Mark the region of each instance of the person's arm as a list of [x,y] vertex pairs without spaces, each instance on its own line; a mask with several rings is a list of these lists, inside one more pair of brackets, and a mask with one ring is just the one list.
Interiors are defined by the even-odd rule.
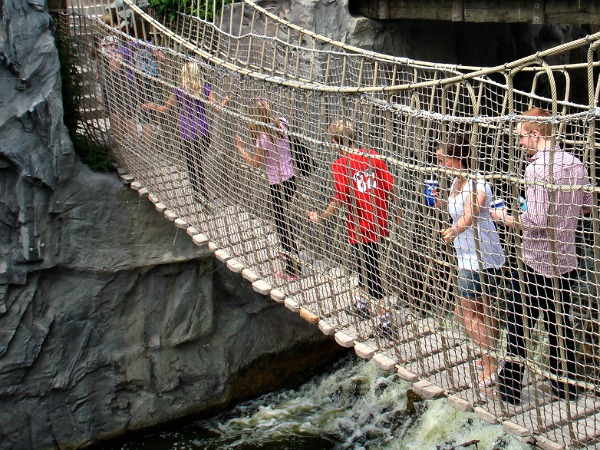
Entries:
[[389,170],[384,160],[378,158],[375,160],[379,162],[377,162],[378,168],[380,172],[380,177],[383,183],[382,189],[387,193],[392,193],[394,186],[394,181],[393,176]]
[[[592,213],[593,205],[593,196],[591,192],[584,192],[583,199],[582,214],[588,215]],[[588,170],[584,168],[585,177],[584,178],[584,184],[588,185],[592,183],[590,183],[589,175]]]
[[309,218],[314,222],[317,223],[323,220],[326,220],[333,216],[340,205],[344,204],[348,188],[348,184],[346,181],[347,176],[344,172],[346,169],[346,163],[342,164],[337,162],[333,164],[332,168],[334,184],[334,194],[327,208],[320,214],[316,212],[312,211],[308,213]]
[[308,216],[313,222],[317,223],[323,220],[327,220],[333,215],[334,215],[339,205],[337,200],[332,199],[326,209],[320,214],[314,211],[308,212]]
[[460,234],[472,226],[474,215],[478,215],[482,207],[485,205],[486,197],[485,187],[481,187],[476,191],[475,202],[470,191],[468,195],[468,200],[465,204],[462,216],[458,218],[455,224],[442,230],[441,232],[443,240],[447,243],[451,242]]
[[147,103],[142,105],[142,108],[145,109],[157,111],[165,113],[174,107],[176,99],[175,93],[172,93],[165,103],[162,105],[158,105],[154,103]]
[[258,145],[256,146],[255,151],[251,156],[244,148],[243,142],[240,136],[236,134],[235,138],[235,145],[238,151],[249,165],[253,167],[260,167],[262,163],[262,148]]
[[518,230],[531,229],[544,229],[549,227],[549,217],[548,210],[550,203],[550,192],[542,186],[535,185],[528,188],[526,196],[527,200],[527,210],[519,216],[508,214],[508,210],[506,207],[502,209],[490,209],[490,214],[494,222],[504,225],[504,226]]
[[208,97],[210,104],[214,107],[218,106],[223,107],[227,106],[230,100],[230,96],[226,96],[220,103],[217,102],[217,98],[215,93],[211,90],[209,95]]

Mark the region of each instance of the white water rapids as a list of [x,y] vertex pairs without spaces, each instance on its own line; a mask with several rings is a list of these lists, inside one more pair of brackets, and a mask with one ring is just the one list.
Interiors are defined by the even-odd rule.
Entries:
[[317,376],[300,387],[265,395],[257,399],[240,404],[227,413],[174,430],[153,433],[133,442],[111,447],[126,450],[149,449],[244,449],[310,450],[333,449],[411,449],[417,450],[437,449],[499,449],[520,450],[533,448],[505,434],[500,425],[492,425],[476,418],[474,414],[461,412],[448,406],[446,398],[432,401],[410,400],[407,394],[410,384],[382,371],[374,363],[349,357],[340,362],[328,373]]

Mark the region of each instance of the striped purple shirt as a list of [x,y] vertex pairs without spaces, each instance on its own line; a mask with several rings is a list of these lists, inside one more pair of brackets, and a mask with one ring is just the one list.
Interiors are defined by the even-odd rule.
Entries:
[[[554,275],[554,264],[556,264],[558,274],[565,274],[577,268],[575,237],[578,220],[581,215],[582,207],[592,205],[592,192],[584,192],[580,187],[567,190],[558,190],[535,184],[528,185],[526,190],[527,210],[520,218],[523,226],[522,245],[524,262],[537,273],[549,277]],[[562,186],[583,186],[591,184],[587,170],[579,159],[558,147],[554,152],[553,163],[551,167],[551,152],[547,150],[538,151],[531,159],[525,171],[525,181],[530,182],[544,182]],[[553,217],[555,222],[553,227],[551,217]]]

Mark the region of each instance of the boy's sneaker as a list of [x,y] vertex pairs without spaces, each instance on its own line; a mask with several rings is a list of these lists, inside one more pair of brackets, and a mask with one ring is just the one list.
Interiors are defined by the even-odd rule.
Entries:
[[392,327],[390,322],[386,315],[383,316],[380,316],[379,320],[376,327],[376,331],[379,336],[392,340]]
[[368,319],[371,317],[371,313],[366,302],[360,298],[352,305],[344,309],[345,312],[350,315],[355,316],[361,319]]

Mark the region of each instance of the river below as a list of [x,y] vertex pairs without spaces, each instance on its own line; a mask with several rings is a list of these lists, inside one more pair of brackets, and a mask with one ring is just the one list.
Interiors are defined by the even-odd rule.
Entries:
[[474,414],[462,412],[448,406],[446,399],[419,401],[411,393],[409,383],[399,379],[396,375],[384,372],[373,363],[350,356],[340,361],[327,373],[320,374],[299,387],[268,394],[256,399],[239,404],[230,411],[174,429],[157,430],[131,440],[122,440],[101,447],[112,450],[142,450],[229,449],[244,450],[267,449],[271,450],[384,449],[441,450],[448,449],[496,449],[521,450],[534,448],[504,433],[501,425],[492,425],[476,418]]

